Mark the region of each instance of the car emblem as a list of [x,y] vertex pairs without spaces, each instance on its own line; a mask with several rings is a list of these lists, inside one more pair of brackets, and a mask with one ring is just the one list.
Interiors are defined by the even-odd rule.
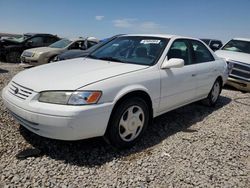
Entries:
[[14,91],[15,95],[16,94],[20,91],[19,90],[17,87]]

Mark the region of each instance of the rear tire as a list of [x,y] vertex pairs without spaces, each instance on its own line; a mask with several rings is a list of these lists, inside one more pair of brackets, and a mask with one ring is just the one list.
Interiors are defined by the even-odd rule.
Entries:
[[209,94],[205,100],[204,101],[205,104],[209,106],[214,107],[216,104],[219,98],[220,92],[221,94],[222,86],[222,85],[220,81],[218,80],[220,79],[217,79],[214,84]]
[[111,115],[111,116],[107,130],[105,136],[105,140],[114,147],[118,149],[128,148],[133,146],[143,135],[149,123],[150,117],[149,108],[146,102],[142,99],[137,97],[132,97],[134,98],[127,99],[122,102],[116,107]]
[[14,52],[9,52],[6,56],[6,61],[10,63],[20,63],[20,59],[21,53],[16,51],[12,51]]

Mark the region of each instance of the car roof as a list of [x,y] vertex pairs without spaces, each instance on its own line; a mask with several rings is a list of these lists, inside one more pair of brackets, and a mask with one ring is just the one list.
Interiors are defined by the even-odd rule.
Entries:
[[168,38],[178,37],[175,35],[161,34],[125,34],[127,35],[123,35],[120,37],[129,36],[135,36],[150,37],[156,37],[166,38],[170,39]]
[[149,37],[157,37],[169,39],[185,39],[196,40],[200,41],[200,39],[196,38],[181,36],[176,35],[162,34],[126,34],[128,35],[123,35],[119,37],[134,36]]
[[233,40],[237,40],[246,41],[250,42],[250,38],[233,38]]
[[222,41],[218,39],[213,39],[205,38],[200,38],[200,40],[205,40],[218,41]]
[[37,35],[50,36],[57,36],[52,34],[46,33],[24,33],[24,35],[32,36]]

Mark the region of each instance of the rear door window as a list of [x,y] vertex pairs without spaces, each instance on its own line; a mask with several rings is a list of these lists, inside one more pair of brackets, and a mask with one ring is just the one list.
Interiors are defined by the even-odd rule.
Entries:
[[84,41],[76,41],[70,45],[68,49],[80,49],[84,48]]
[[97,42],[89,41],[87,43],[87,47],[89,48],[97,44]]
[[205,45],[198,41],[192,40],[191,39],[191,44],[193,52],[193,59],[194,63],[202,63],[207,62],[214,61],[214,57],[212,55]]

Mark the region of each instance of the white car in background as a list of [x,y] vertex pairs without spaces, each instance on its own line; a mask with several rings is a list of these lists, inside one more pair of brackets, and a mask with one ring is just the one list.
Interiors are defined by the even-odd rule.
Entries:
[[227,43],[219,50],[215,52],[218,56],[224,58],[228,63],[232,70],[230,72],[227,84],[232,86],[240,90],[246,91],[250,92],[250,39],[244,38],[234,38]]
[[228,72],[226,62],[218,57],[200,40],[190,38],[167,35],[123,35],[109,42],[92,53],[86,58],[73,59],[32,68],[21,72],[15,76],[2,92],[4,103],[14,117],[25,127],[36,134],[46,137],[64,140],[76,140],[99,136],[103,136],[114,146],[118,148],[130,147],[141,138],[151,119],[169,111],[199,100],[205,99],[209,105],[214,106],[218,99],[222,88],[227,79]]
[[85,50],[95,45],[99,42],[99,40],[93,37],[89,37],[85,38],[79,37],[81,38],[72,39],[68,39],[64,38],[52,44],[47,47],[32,48],[24,51],[21,56],[21,62],[29,64],[35,66],[48,63],[53,62],[53,59],[58,55],[66,51],[74,49]]

